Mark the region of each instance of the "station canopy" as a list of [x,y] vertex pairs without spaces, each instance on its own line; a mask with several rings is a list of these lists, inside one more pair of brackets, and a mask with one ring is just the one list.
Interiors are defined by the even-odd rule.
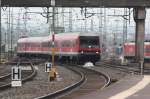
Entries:
[[[150,7],[150,0],[55,0],[55,6],[58,7]],[[5,6],[12,7],[51,7],[51,0],[2,0],[1,3],[1,5],[7,7]]]

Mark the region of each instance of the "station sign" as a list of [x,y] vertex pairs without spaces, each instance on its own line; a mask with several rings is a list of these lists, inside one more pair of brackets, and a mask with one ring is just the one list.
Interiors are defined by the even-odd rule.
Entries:
[[108,7],[115,7],[115,8],[119,7],[123,8],[121,7],[127,7],[131,8],[136,7],[150,7],[150,0],[1,0],[1,6],[8,7],[49,7],[53,6],[60,7],[96,7],[100,8],[101,6],[101,8]]
[[11,84],[12,87],[21,87],[22,85],[22,81],[21,80],[19,81],[12,81]]
[[17,66],[13,66],[15,67],[12,67],[11,76],[12,80],[11,85],[13,87],[17,87],[22,86],[21,75],[21,68]]
[[46,62],[45,65],[45,72],[49,72],[50,71],[52,67],[52,63],[48,62]]

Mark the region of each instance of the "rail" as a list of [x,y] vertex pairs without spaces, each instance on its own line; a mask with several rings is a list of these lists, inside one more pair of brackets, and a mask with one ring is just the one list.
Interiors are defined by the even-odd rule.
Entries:
[[[33,63],[30,63],[32,70],[32,71],[31,75],[28,76],[24,78],[23,79],[22,81],[23,83],[32,79],[33,79],[33,78],[36,74],[37,73],[33,65],[31,64]],[[11,87],[11,82],[8,82],[8,83],[1,85],[0,86],[0,90],[1,90]],[[11,74],[7,74],[5,75],[0,77],[0,80],[9,79],[11,79]],[[22,63],[16,63],[18,65]]]
[[67,68],[69,69],[81,76],[81,79],[77,82],[60,90],[57,91],[44,96],[38,97],[34,99],[50,99],[61,96],[62,95],[67,92],[76,88],[83,84],[86,78],[84,74],[83,73],[76,70],[72,69],[68,67]]
[[[81,77],[81,79],[77,82],[76,83],[66,87],[53,93],[51,93],[47,95],[35,98],[36,99],[51,99],[62,96],[63,95],[67,93],[67,92],[72,90],[78,87],[84,83],[86,79],[85,73],[84,75],[81,71],[76,70],[70,67],[73,67],[71,66],[67,66],[67,68],[80,75]],[[101,75],[106,79],[105,83],[106,81],[105,85],[101,88],[101,90],[107,86],[111,83],[111,79],[110,79],[109,75],[108,75],[104,73],[99,72],[94,70],[89,69],[79,66],[78,67],[78,68],[87,69],[85,70],[91,71],[99,75]]]

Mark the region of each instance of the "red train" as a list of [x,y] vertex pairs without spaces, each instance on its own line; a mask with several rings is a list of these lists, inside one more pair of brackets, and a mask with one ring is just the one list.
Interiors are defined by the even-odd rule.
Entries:
[[[56,34],[55,37],[55,59],[57,60],[68,61],[72,60],[72,61],[80,63],[81,62],[91,61],[91,62],[95,63],[95,62],[100,60],[100,51],[101,53],[100,46],[99,35],[95,33],[63,33],[59,34]],[[38,56],[48,58],[46,57],[50,58],[52,51],[51,53],[52,43],[52,35],[45,37],[36,37],[22,38],[18,40],[17,49],[17,54],[20,56],[32,56],[30,57]]]
[[[129,42],[131,43],[125,43],[124,48],[124,54],[125,58],[132,59],[134,59],[135,55],[135,43],[133,42]],[[150,59],[150,42],[145,42],[144,45],[144,58],[146,59]]]

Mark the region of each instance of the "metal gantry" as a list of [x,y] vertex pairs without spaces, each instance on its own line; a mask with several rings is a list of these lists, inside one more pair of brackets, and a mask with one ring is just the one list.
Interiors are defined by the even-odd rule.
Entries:
[[1,35],[2,37],[1,33],[2,35],[1,26],[1,0],[0,1],[0,64],[1,62],[1,51],[2,47],[1,49],[2,45],[1,47],[2,43],[2,39]]
[[72,32],[72,8],[69,8],[69,32]]

